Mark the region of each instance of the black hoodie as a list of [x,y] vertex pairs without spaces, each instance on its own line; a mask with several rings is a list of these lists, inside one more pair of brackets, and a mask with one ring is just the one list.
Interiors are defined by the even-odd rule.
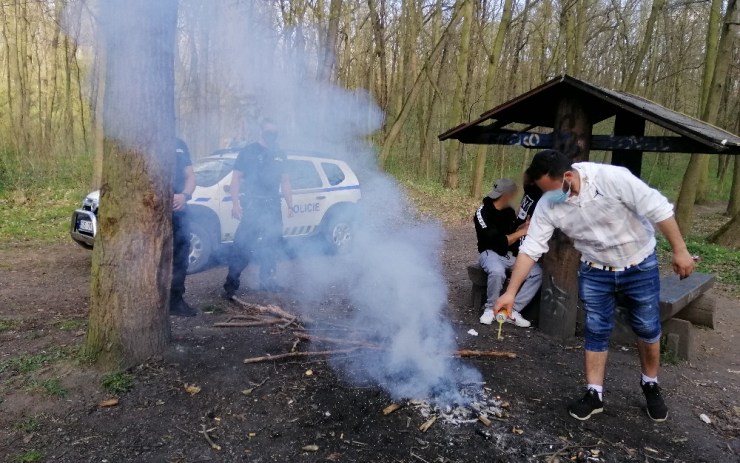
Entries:
[[513,208],[507,207],[501,210],[496,209],[491,198],[485,197],[481,205],[476,212],[473,218],[476,231],[479,253],[488,250],[495,252],[500,255],[505,256],[510,250],[514,255],[518,255],[519,240],[517,240],[511,245],[508,244],[507,235],[514,233],[517,227],[516,215]]

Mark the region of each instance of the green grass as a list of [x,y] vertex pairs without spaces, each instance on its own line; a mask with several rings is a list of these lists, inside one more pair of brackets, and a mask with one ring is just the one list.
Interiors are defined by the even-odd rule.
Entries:
[[43,393],[48,396],[58,398],[63,398],[67,396],[68,392],[62,385],[61,380],[58,378],[55,377],[41,380],[31,380],[28,384],[29,389],[41,391]]
[[87,321],[83,319],[69,319],[67,320],[63,320],[59,321],[54,324],[55,327],[63,331],[77,331],[84,328],[87,325]]
[[42,421],[37,417],[28,417],[24,419],[15,423],[14,428],[21,431],[29,433],[39,431],[42,426]]
[[7,371],[17,374],[26,374],[34,372],[38,370],[43,366],[62,359],[70,357],[72,350],[66,347],[56,347],[34,354],[25,354],[10,359],[4,362],[0,363],[0,373]]
[[16,190],[0,195],[0,242],[58,242],[69,239],[68,230],[72,211],[80,206],[86,192],[83,188],[60,189]]
[[[703,237],[689,236],[686,241],[689,252],[693,255],[697,255],[701,258],[696,267],[696,271],[714,274],[717,279],[717,286],[722,289],[740,297],[740,249],[736,250],[708,243]],[[671,261],[671,249],[669,244],[661,235],[658,239],[658,251],[664,265],[669,266]]]
[[133,388],[133,376],[123,372],[115,372],[113,373],[109,373],[103,376],[101,382],[102,387],[108,392],[112,394],[119,394],[127,392]]
[[31,450],[16,457],[15,461],[19,463],[32,463],[41,461],[44,457],[44,454],[42,452],[35,450]]
[[0,320],[0,333],[8,331],[13,331],[19,329],[22,325],[22,320],[17,320],[11,319],[9,320]]
[[666,365],[670,365],[674,366],[679,364],[681,361],[678,356],[677,353],[667,348],[667,344],[668,344],[666,335],[661,337],[660,344],[660,365],[664,366]]

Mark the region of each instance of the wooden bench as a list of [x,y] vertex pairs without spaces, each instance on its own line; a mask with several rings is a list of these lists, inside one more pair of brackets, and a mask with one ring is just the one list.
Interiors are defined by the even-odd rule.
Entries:
[[[716,279],[714,275],[695,272],[683,281],[675,275],[661,277],[660,307],[662,327],[665,338],[666,347],[682,359],[691,361],[694,357],[694,343],[693,324],[699,324],[714,329],[714,312],[716,304],[713,296],[705,293],[712,287]],[[467,266],[468,275],[472,284],[471,303],[476,311],[481,311],[486,301],[487,273],[476,263]],[[617,321],[612,339],[616,343],[634,343],[636,338],[630,327],[628,310],[618,305],[615,316]],[[583,317],[580,313],[578,319],[582,321]]]

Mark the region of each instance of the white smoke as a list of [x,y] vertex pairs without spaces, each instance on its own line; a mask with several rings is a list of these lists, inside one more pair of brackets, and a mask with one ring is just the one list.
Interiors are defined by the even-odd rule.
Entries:
[[375,152],[366,139],[381,126],[384,117],[365,89],[350,90],[315,78],[319,53],[318,31],[299,26],[279,30],[276,5],[266,1],[237,1],[181,0],[179,15],[178,63],[176,73],[180,135],[192,145],[192,139],[209,140],[211,146],[224,139],[250,140],[261,116],[272,118],[280,127],[281,145],[287,150],[314,151],[349,162],[360,178],[362,190],[362,210],[352,252],[346,256],[292,261],[289,265],[291,288],[300,296],[304,311],[313,312],[329,291],[341,292],[352,306],[349,324],[365,339],[382,345],[385,349],[364,351],[335,363],[350,380],[377,383],[395,398],[442,397],[446,400],[456,400],[459,383],[480,381],[478,372],[450,356],[457,346],[451,324],[446,318],[447,290],[440,259],[443,231],[438,224],[420,220],[395,181],[377,168]]

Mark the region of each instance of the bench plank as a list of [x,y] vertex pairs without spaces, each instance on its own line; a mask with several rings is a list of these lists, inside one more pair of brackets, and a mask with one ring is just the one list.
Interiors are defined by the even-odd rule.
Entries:
[[716,279],[714,275],[703,273],[695,272],[687,278],[682,280],[676,275],[672,275],[661,278],[660,304],[661,316],[662,321],[668,320],[712,287]]

